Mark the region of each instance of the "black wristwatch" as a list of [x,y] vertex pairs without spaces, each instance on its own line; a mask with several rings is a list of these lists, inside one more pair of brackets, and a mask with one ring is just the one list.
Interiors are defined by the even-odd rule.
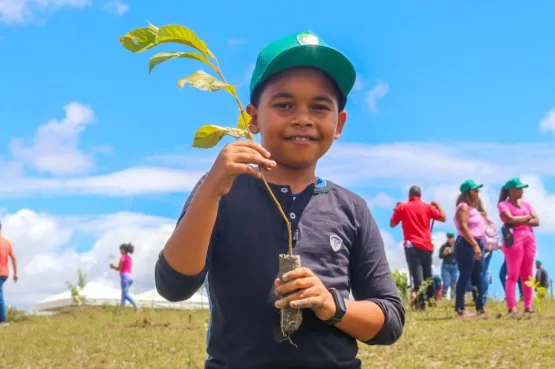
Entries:
[[335,304],[336,308],[335,315],[330,319],[323,322],[330,325],[334,325],[342,321],[343,318],[346,313],[346,308],[345,301],[342,295],[335,288],[331,288],[329,291],[333,297]]

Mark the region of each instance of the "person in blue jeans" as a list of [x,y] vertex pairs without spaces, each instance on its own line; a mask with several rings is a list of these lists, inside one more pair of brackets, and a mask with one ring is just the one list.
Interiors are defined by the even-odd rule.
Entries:
[[[500,269],[499,275],[500,281],[503,287],[504,292],[505,290],[505,284],[507,276],[507,267],[506,262],[505,260]],[[518,287],[519,292],[520,300],[523,300],[523,289],[521,277],[519,277],[517,285]]]
[[130,294],[130,288],[134,281],[132,275],[132,265],[133,261],[130,255],[134,252],[134,246],[129,243],[120,245],[120,251],[121,257],[118,265],[110,264],[110,268],[115,270],[120,273],[121,288],[122,292],[121,301],[121,307],[125,306],[126,301],[129,301],[134,307],[135,311],[139,311],[139,307],[135,301]]
[[[203,284],[207,296],[209,307],[209,318],[206,336],[206,345],[208,345],[210,337],[210,335],[212,324],[212,304],[211,302],[209,290],[208,273],[207,274]],[[213,359],[212,356],[208,355],[208,360]]]
[[491,283],[491,272],[489,268],[490,262],[492,258],[493,252],[494,251],[485,251],[485,254],[483,258],[483,274],[483,305],[486,305],[488,297],[488,294],[489,286]]
[[447,296],[447,292],[450,287],[451,291],[450,295],[452,301],[455,299],[455,289],[459,274],[459,271],[455,257],[454,251],[455,239],[455,234],[452,232],[447,232],[447,242],[440,247],[439,254],[439,258],[443,260],[441,270],[441,278],[443,281],[442,298],[445,298]]
[[458,235],[454,245],[455,256],[459,270],[459,277],[456,287],[455,310],[459,316],[472,316],[475,314],[466,314],[465,309],[465,295],[469,280],[471,280],[473,286],[476,286],[477,296],[475,302],[477,315],[481,315],[485,314],[483,303],[483,291],[484,287],[483,268],[483,257],[484,253],[486,224],[485,219],[486,214],[479,199],[479,189],[483,186],[470,179],[461,184],[460,189],[460,194],[456,203],[457,207],[454,219]]
[[9,278],[6,276],[0,276],[0,326],[6,326],[7,324],[7,313],[4,299],[3,290],[3,285],[5,281]]
[[3,287],[4,283],[8,280],[10,273],[9,265],[7,260],[11,259],[13,270],[13,280],[17,283],[18,279],[17,264],[13,248],[10,242],[5,238],[3,236],[1,232],[2,228],[2,224],[0,222],[0,327],[4,327],[8,326],[7,319],[7,311],[4,299]]
[[[492,251],[488,252],[486,251],[482,258],[482,262],[483,290],[482,301],[483,299],[483,305],[485,306],[487,302],[487,292],[492,281],[491,272],[489,269],[489,265],[492,257]],[[476,286],[473,281],[469,280],[466,292],[472,292],[472,297],[475,304],[476,302],[477,294],[477,290]]]

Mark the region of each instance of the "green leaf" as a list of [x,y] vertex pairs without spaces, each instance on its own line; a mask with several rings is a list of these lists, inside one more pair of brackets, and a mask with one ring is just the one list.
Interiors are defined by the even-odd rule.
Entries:
[[194,59],[202,62],[208,65],[211,65],[205,56],[194,52],[163,52],[156,54],[150,58],[149,65],[149,72],[150,74],[154,67],[168,60],[176,58],[183,58]]
[[249,128],[248,127],[252,119],[252,118],[247,112],[243,111],[241,111],[240,114],[237,124],[237,128],[245,130]]
[[142,52],[151,48],[157,45],[156,39],[157,37],[157,31],[153,27],[139,28],[135,29],[123,36],[119,37],[120,43],[128,50],[134,53]]
[[183,88],[187,84],[189,84],[193,87],[203,90],[213,92],[221,90],[226,90],[236,97],[235,86],[227,84],[219,80],[215,77],[201,70],[199,70],[184,78],[178,81],[178,87]]
[[209,51],[207,46],[205,42],[203,41],[190,29],[181,25],[174,24],[170,24],[161,27],[158,31],[158,36],[156,41],[159,43],[167,43],[172,42],[182,44],[193,48],[199,51],[206,56],[212,56],[213,54]]
[[192,147],[203,148],[211,148],[218,144],[221,139],[226,135],[231,136],[235,138],[245,137],[247,131],[240,130],[236,128],[218,126],[216,125],[204,125],[199,128],[195,134],[193,142]]

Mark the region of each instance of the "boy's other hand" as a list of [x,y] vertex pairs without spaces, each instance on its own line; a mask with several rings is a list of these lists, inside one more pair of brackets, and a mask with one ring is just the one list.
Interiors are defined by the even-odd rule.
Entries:
[[336,306],[332,295],[319,278],[308,268],[302,267],[294,270],[283,275],[284,284],[281,284],[279,278],[275,280],[276,296],[282,296],[289,295],[276,301],[275,305],[278,309],[288,306],[294,308],[308,308],[312,309],[318,318],[325,321],[331,319],[335,314]]
[[237,141],[225,146],[216,159],[206,178],[205,182],[212,184],[215,191],[217,191],[219,196],[223,196],[229,192],[236,176],[243,174],[248,174],[260,178],[261,174],[258,169],[251,165],[258,165],[266,170],[270,170],[276,166],[276,162],[270,159],[271,154],[259,144],[251,141]]

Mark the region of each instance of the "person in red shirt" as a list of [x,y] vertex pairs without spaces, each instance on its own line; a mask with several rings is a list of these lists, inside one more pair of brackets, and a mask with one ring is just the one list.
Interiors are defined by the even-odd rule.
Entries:
[[[418,186],[412,186],[409,191],[409,202],[398,203],[390,220],[390,226],[393,228],[402,223],[405,253],[415,292],[419,291],[420,287],[424,280],[433,278],[432,273],[432,258],[433,248],[431,230],[430,224],[432,220],[445,222],[446,218],[445,213],[441,207],[437,202],[433,201],[429,204],[425,203],[421,200],[421,188]],[[426,292],[419,295],[416,300],[416,309],[425,309],[426,303],[428,299],[434,297],[434,284],[431,283]]]
[[3,284],[8,280],[10,272],[9,268],[8,259],[11,259],[12,264],[13,268],[13,279],[16,283],[18,280],[17,264],[15,255],[11,243],[7,239],[3,237],[1,232],[2,228],[2,224],[0,222],[0,328],[8,326],[7,319],[7,311],[4,299],[3,288]]

